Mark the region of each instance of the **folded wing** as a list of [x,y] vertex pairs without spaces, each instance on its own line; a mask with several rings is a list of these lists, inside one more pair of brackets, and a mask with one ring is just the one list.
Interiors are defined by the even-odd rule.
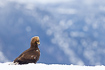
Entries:
[[20,64],[25,64],[32,63],[36,63],[37,61],[37,57],[38,56],[34,55],[22,54],[14,60],[14,64],[16,62]]

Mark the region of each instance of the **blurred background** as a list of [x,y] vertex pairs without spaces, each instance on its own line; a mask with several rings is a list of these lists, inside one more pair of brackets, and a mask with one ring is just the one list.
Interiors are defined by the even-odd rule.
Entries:
[[39,46],[41,53],[40,59],[39,59],[38,63],[55,64],[65,64],[84,65],[90,65],[88,66],[95,65],[105,65],[105,16],[105,1],[103,0],[0,0],[0,62],[5,62],[12,61],[17,57],[24,51],[30,47],[30,42],[32,37],[35,36],[39,36],[40,38],[41,45]]

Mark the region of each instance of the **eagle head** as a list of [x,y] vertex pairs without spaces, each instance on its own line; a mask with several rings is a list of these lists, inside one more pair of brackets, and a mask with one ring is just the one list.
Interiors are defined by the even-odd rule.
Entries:
[[35,44],[33,43],[35,43],[39,45],[40,45],[39,37],[37,36],[33,37],[32,36],[31,43]]

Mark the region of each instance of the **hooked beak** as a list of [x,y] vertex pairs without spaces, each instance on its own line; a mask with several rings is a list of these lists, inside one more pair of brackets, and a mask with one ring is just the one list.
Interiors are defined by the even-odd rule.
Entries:
[[37,42],[38,45],[40,45],[40,42]]

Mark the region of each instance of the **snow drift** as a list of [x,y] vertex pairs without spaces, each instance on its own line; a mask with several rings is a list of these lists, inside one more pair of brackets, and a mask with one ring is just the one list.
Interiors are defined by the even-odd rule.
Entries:
[[53,64],[49,64],[51,65],[41,63],[33,64],[33,63],[22,65],[8,65],[12,63],[10,62],[6,62],[8,63],[0,63],[0,70],[105,70],[105,66],[85,66],[71,65],[67,65]]

